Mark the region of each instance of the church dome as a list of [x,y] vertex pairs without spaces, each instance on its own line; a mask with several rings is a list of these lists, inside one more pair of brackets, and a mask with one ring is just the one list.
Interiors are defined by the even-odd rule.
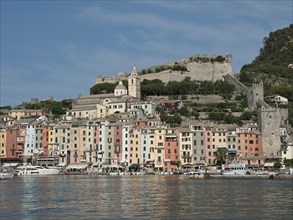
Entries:
[[128,95],[127,94],[127,88],[123,85],[122,81],[119,81],[119,84],[115,87],[114,94],[116,96]]
[[115,88],[115,90],[127,90],[127,89],[123,84],[121,80],[119,83]]

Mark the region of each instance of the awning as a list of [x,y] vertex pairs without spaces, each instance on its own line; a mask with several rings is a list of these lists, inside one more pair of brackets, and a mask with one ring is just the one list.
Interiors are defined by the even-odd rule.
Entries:
[[4,162],[3,167],[14,167],[18,165],[20,163],[5,163]]
[[84,169],[89,165],[85,164],[72,164],[67,166],[66,170],[73,169]]
[[60,163],[56,166],[59,167],[65,167],[66,165],[66,163]]
[[236,154],[238,152],[236,150],[232,149],[228,149],[228,154]]
[[155,165],[155,168],[163,168],[163,165]]

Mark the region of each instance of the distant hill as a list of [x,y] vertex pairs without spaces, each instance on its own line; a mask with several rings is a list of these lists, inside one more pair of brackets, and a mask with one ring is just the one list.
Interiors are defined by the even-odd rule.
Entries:
[[293,33],[293,23],[290,26],[270,33],[268,37],[264,37],[263,42],[263,48],[261,48],[259,54],[251,64],[244,65],[241,70],[239,78],[241,82],[247,85],[251,85],[253,83],[258,82],[262,80],[264,83],[265,95],[269,95],[278,94],[287,98],[291,101],[293,101]]

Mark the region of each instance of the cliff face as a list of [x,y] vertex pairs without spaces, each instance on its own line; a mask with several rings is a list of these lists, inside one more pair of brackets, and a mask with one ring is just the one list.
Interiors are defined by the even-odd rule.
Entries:
[[[218,61],[215,59],[219,56],[213,55],[197,55],[190,58],[183,59],[161,65],[169,69],[156,73],[142,74],[138,76],[143,80],[145,79],[150,80],[158,79],[166,83],[170,81],[181,81],[185,79],[185,77],[190,77],[191,80],[204,81],[212,81],[223,80],[223,76],[228,74],[232,74],[232,55],[227,55],[222,61]],[[96,84],[103,83],[115,83],[121,80],[125,80],[128,76],[125,74],[119,74],[118,76],[106,77],[99,76],[96,80]],[[186,67],[187,71],[173,71],[172,68],[175,65],[180,65]],[[149,67],[148,69],[153,70],[160,66]]]

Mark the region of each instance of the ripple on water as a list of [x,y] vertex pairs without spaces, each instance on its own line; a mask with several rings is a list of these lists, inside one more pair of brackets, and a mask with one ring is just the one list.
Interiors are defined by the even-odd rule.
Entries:
[[0,215],[1,219],[62,219],[66,218],[77,219],[123,219],[140,218],[147,219],[151,218],[156,219],[249,219],[257,218],[290,219],[293,215],[291,206],[293,197],[291,180],[240,180],[209,179],[205,180],[191,180],[183,176],[160,176],[155,175],[151,176],[58,176],[36,177],[18,177],[8,181],[1,181],[1,210]]

